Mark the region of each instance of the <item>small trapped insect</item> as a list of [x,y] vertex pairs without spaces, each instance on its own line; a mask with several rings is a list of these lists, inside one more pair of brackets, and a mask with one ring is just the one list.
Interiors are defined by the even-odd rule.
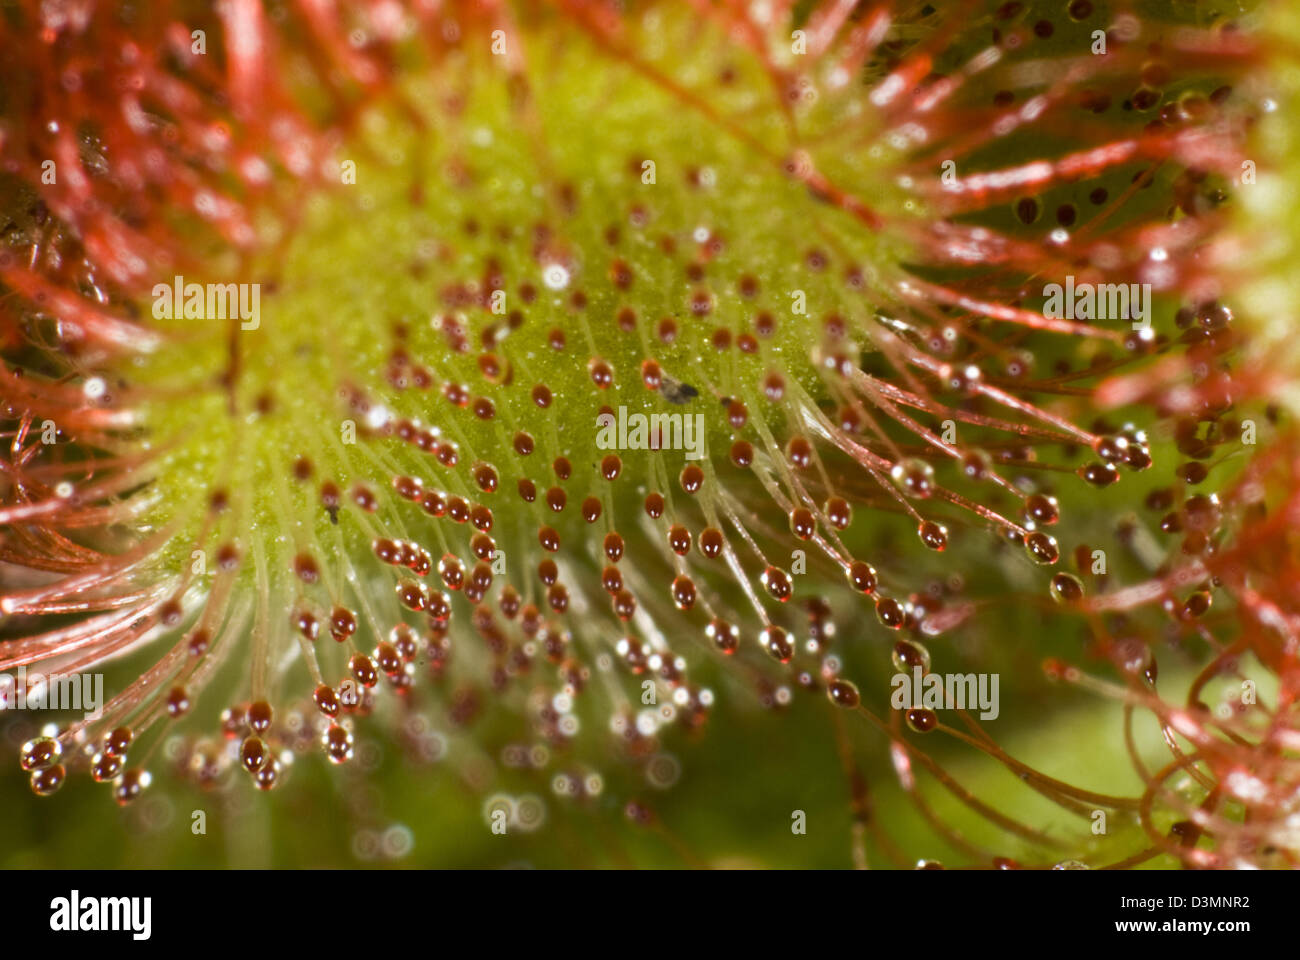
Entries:
[[677,405],[683,405],[698,396],[698,390],[692,385],[679,381],[665,373],[662,376],[660,390],[661,394],[670,402]]

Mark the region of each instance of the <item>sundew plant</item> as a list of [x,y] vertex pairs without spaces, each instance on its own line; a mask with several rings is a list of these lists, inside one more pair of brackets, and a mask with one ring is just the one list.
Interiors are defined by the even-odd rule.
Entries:
[[1300,856],[1300,484],[1296,106],[1300,17],[1288,2],[887,0],[429,0],[9,1],[0,4],[0,729],[8,748],[0,836],[5,866],[256,865],[940,867],[1293,867]]

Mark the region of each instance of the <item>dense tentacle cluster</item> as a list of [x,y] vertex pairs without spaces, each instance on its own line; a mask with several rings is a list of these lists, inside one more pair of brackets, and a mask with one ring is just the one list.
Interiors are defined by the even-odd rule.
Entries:
[[[931,814],[916,771],[1034,851],[1070,846],[974,797],[921,747],[937,731],[987,754],[1083,822],[1095,807],[1132,815],[1151,837],[1130,863],[1170,851],[1197,865],[1293,857],[1294,728],[1294,565],[1285,566],[1295,507],[1265,501],[1293,487],[1284,433],[1242,412],[1259,394],[1230,366],[1239,342],[1224,238],[1261,95],[1251,84],[1259,43],[1180,4],[1004,3],[646,4],[356,4],[343,11],[232,0],[206,21],[92,5],[27,5],[9,35],[0,144],[9,225],[0,262],[5,430],[0,667],[86,671],[144,646],[154,661],[92,716],[30,741],[21,758],[39,794],[82,766],[127,803],[148,783],[144,758],[175,730],[187,733],[180,766],[206,786],[241,766],[261,789],[275,787],[292,755],[315,746],[336,764],[352,757],[354,726],[374,709],[423,719],[423,731],[471,731],[490,710],[516,714],[558,793],[599,793],[602,756],[574,745],[607,737],[654,782],[665,729],[701,725],[716,697],[697,669],[710,657],[770,707],[818,690],[886,737],[900,783],[951,846],[987,863],[997,854]],[[1118,668],[1088,673],[1083,651],[1047,660],[1047,675],[1120,699],[1144,796],[1109,796],[1064,783],[1014,760],[970,717],[959,727],[926,707],[889,712],[876,663],[930,672],[934,660],[1013,667],[996,619],[1029,596],[1090,636],[1086,653]],[[1282,683],[1276,708],[1201,709],[1204,686],[1235,671],[1248,650]],[[1049,287],[1115,284],[1152,291],[1145,318],[1052,307]],[[1207,652],[1185,707],[1159,698],[1154,647]],[[258,284],[259,315],[214,317],[185,285]],[[1171,760],[1157,769],[1132,744],[1134,711],[1158,717]],[[849,749],[855,815],[867,825],[868,786]],[[190,711],[221,720],[213,735],[191,734]]]

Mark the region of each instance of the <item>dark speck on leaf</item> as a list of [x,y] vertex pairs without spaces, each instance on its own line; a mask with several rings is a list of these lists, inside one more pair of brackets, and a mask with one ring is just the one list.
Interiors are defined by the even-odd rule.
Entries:
[[829,204],[832,200],[830,193],[823,189],[810,183],[807,186],[807,191],[811,198],[817,201]]
[[670,402],[679,405],[685,404],[698,395],[698,390],[691,385],[679,382],[664,374],[661,381],[660,393]]

